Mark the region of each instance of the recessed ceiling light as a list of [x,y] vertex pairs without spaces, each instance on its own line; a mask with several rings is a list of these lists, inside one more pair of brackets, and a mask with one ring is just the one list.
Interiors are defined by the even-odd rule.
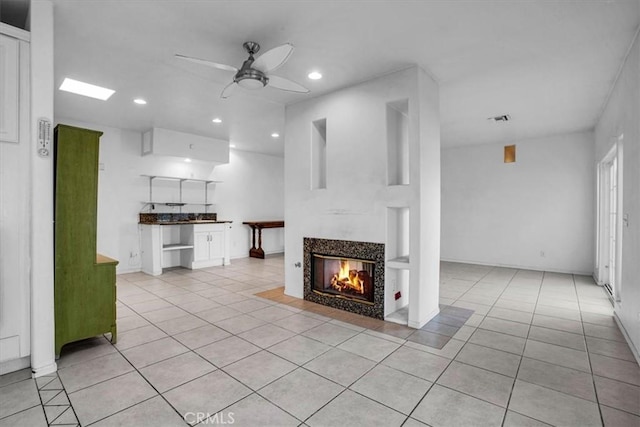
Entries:
[[236,145],[234,144],[229,144],[229,147],[232,148],[236,148]]
[[137,98],[133,100],[133,102],[139,105],[146,105],[147,103],[147,101],[141,98]]
[[185,158],[184,161],[188,163],[192,162],[191,161],[191,159],[189,158]]
[[217,117],[213,119],[212,122],[218,124],[222,123],[222,120],[219,118]]
[[322,78],[322,74],[317,71],[313,71],[308,74],[308,78],[312,80],[318,80]]
[[62,84],[59,88],[61,90],[97,99],[103,100],[107,100],[115,91],[110,89],[82,82],[68,78],[65,78]]
[[274,133],[271,134],[271,137],[274,138],[278,138],[280,136],[279,133],[274,132]]

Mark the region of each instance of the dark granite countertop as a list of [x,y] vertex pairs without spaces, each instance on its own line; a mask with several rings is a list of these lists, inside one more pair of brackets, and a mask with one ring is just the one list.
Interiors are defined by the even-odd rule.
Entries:
[[172,225],[205,224],[226,223],[230,223],[233,221],[218,220],[216,213],[139,213],[139,224],[156,225]]
[[139,222],[139,224],[150,225],[188,225],[207,224],[226,223],[230,223],[233,221],[217,220],[184,220],[180,221],[166,221],[144,222]]

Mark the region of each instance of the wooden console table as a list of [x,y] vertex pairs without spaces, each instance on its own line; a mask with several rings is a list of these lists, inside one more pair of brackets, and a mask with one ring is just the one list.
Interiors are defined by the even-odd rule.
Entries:
[[[253,257],[263,259],[266,257],[262,248],[262,229],[269,228],[279,228],[284,227],[284,221],[247,221],[242,224],[247,225],[252,228],[252,247],[249,253],[250,257]],[[258,230],[258,245],[256,248],[256,230]]]

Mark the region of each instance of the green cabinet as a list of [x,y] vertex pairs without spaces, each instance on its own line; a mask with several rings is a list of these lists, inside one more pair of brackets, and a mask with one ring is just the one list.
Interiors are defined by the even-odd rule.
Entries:
[[116,306],[115,269],[118,262],[96,253],[98,171],[99,141],[102,132],[61,125],[55,128],[55,263],[55,354],[59,355],[63,344],[111,332],[112,342],[116,342]]

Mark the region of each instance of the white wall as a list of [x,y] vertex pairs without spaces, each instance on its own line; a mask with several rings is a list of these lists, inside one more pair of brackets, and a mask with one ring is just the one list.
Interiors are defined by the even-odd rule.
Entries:
[[622,134],[623,154],[623,214],[629,216],[628,226],[623,227],[622,246],[622,277],[619,295],[622,301],[615,304],[615,313],[635,348],[636,356],[640,355],[640,183],[640,42],[637,36],[607,105],[596,127],[595,133],[596,145],[596,161],[601,160],[618,137]]
[[554,136],[535,140],[516,141],[516,163],[503,163],[503,144],[496,144],[442,149],[442,218],[441,257],[445,260],[563,272],[572,272],[590,275],[593,271],[595,215],[595,184],[594,141],[593,132]]
[[[247,257],[251,245],[251,229],[241,223],[245,221],[268,220],[284,220],[284,161],[283,157],[277,157],[255,153],[236,150],[231,150],[229,164],[217,166],[212,175],[216,180],[224,181],[216,188],[215,201],[219,218],[233,220],[231,232],[231,258]],[[284,228],[263,230],[262,246],[266,254],[279,253],[284,252]]]
[[54,348],[55,343],[54,314],[54,256],[53,163],[52,156],[40,157],[37,153],[38,119],[44,118],[51,122],[54,115],[54,45],[53,38],[54,30],[53,3],[49,0],[31,1],[30,16],[31,40],[31,88],[31,136],[29,145],[31,149],[31,254],[31,369],[35,377],[56,371]]
[[[211,163],[194,161],[190,163],[158,156],[141,156],[141,133],[59,117],[55,122],[102,131],[99,161],[103,169],[99,171],[97,251],[118,260],[117,274],[141,270],[141,265],[138,214],[149,199],[149,179],[139,175],[145,174],[219,180],[225,182],[209,186],[209,202],[215,204],[209,211],[218,213],[218,220],[233,220],[231,242],[232,257],[247,257],[250,246],[249,229],[241,221],[269,219],[280,219],[284,218],[283,189],[283,158],[238,151],[230,152],[230,163],[213,168]],[[179,194],[177,182],[165,181],[154,181],[153,200],[178,201]],[[266,253],[282,252],[284,245],[283,229],[266,231],[263,235],[263,247]],[[185,183],[183,187],[183,200],[204,201],[204,192],[202,183]],[[191,206],[183,208],[183,212],[191,211],[202,212],[202,207]],[[163,208],[158,207],[159,211],[178,212],[178,208]]]

